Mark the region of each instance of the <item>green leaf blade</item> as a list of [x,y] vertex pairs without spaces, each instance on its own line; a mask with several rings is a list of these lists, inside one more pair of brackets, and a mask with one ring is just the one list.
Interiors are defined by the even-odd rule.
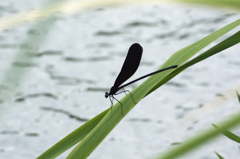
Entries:
[[238,143],[240,143],[240,137],[234,134],[222,127],[219,127],[213,124],[212,124],[216,129],[230,139]]
[[240,38],[239,37],[240,33],[238,32],[226,40],[225,40],[219,44],[202,54],[190,61],[180,66],[179,63],[180,64],[184,63],[197,53],[197,51],[199,51],[218,38],[240,25],[240,18],[232,23],[218,30],[204,38],[180,50],[175,53],[159,68],[161,68],[172,65],[177,64],[179,65],[179,67],[176,69],[168,76],[161,81],[158,82],[146,95],[146,96],[155,90],[168,81],[187,68],[217,53],[234,45],[238,43]]
[[49,158],[47,159],[55,158],[73,146],[79,142],[87,136],[102,119],[106,114],[109,110],[110,109],[107,109],[87,122],[81,126],[65,137],[50,148],[38,157],[36,158],[39,159],[44,159]]
[[221,155],[216,152],[215,153],[218,157],[220,159],[224,159]]

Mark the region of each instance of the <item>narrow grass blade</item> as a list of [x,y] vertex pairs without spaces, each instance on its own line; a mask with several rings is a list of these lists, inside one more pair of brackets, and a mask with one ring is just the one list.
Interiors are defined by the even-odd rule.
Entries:
[[[208,50],[203,53],[195,58],[187,62],[176,69],[170,74],[165,78],[162,80],[158,82],[158,84],[153,87],[146,95],[146,96],[171,79],[184,70],[189,67],[203,60],[204,60],[209,57],[234,45],[240,42],[240,31],[239,31],[233,35],[215,46]],[[234,22],[239,22],[236,24],[240,25],[240,20],[238,20]],[[232,28],[231,26],[229,29]],[[195,54],[194,52],[193,54]]]
[[220,159],[224,159],[221,155],[216,152],[215,153],[218,157]]
[[236,91],[239,102],[240,104],[240,96],[238,92],[239,91]]
[[85,137],[87,136],[89,132],[91,132],[94,127],[99,123],[109,110],[111,108],[109,108],[93,118],[81,126],[65,137],[42,154],[36,159],[48,159],[55,158],[79,142]]
[[[185,140],[188,142],[185,142],[182,144],[173,148],[171,148],[166,151],[162,153],[156,158],[161,159],[173,159],[177,157],[179,157],[192,150],[195,149],[206,142],[212,139],[221,133],[218,130],[211,128],[205,130],[201,130],[201,134],[195,136],[195,137]],[[231,116],[230,120],[226,120],[219,124],[222,128],[227,129],[239,125],[240,121],[240,112],[238,112],[232,115]],[[229,118],[230,117],[226,118],[229,119]]]
[[212,124],[216,129],[230,139],[236,142],[240,143],[240,137],[223,128],[221,127],[215,126],[217,125]]
[[233,29],[240,25],[240,19],[237,20],[225,26],[205,37],[182,49],[181,49],[172,55],[160,68],[164,68],[168,66],[175,65],[173,64],[179,65],[183,64],[185,62],[195,55],[198,52],[207,46],[211,43],[219,38]]
[[[0,110],[1,108],[0,115],[0,122],[8,113],[9,109],[13,102],[15,94],[21,84],[24,80],[25,75],[34,64],[34,60],[33,56],[38,50],[38,49],[44,41],[44,40],[47,36],[46,32],[48,32],[52,27],[55,22],[55,16],[50,16],[52,17],[44,18],[40,18],[35,22],[31,28],[35,32],[37,33],[33,34],[27,34],[25,39],[21,42],[20,43],[20,47],[18,51],[14,57],[10,62],[11,62],[8,68],[4,73],[3,78],[2,76],[0,80],[1,85],[0,92]],[[47,6],[56,2],[63,1],[61,0],[53,0],[49,2],[47,2],[46,6]]]
[[214,7],[232,8],[233,9],[240,10],[240,1],[238,0],[174,0],[176,1],[188,3],[200,4],[213,6]]

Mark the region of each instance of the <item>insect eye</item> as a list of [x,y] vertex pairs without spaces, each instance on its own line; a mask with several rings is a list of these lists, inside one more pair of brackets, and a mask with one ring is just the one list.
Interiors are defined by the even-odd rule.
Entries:
[[108,92],[105,92],[105,98],[108,98],[109,95]]

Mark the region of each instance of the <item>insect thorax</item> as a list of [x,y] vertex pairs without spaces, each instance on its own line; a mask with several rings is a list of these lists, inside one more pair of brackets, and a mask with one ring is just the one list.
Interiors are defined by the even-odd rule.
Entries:
[[111,87],[109,94],[109,95],[113,95],[118,91],[118,87],[113,87],[115,86]]

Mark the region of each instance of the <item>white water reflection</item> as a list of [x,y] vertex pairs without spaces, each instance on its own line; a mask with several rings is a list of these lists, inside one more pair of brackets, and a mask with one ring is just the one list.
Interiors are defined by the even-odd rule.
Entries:
[[[7,120],[0,129],[0,158],[35,158],[62,138],[90,119],[110,106],[110,102],[104,98],[104,92],[109,90],[121,68],[130,44],[137,42],[141,44],[144,50],[141,65],[131,80],[153,71],[160,67],[162,63],[176,51],[200,39],[214,31],[238,19],[239,15],[222,11],[213,10],[202,8],[190,8],[181,6],[165,5],[161,6],[151,5],[139,6],[99,9],[69,16],[60,15],[56,20],[53,28],[47,32],[48,36],[38,51],[33,53],[34,63],[26,64],[16,63],[13,67],[31,67],[20,90],[16,94],[14,107]],[[128,158],[146,158],[162,151],[167,147],[175,143],[183,142],[185,137],[217,121],[223,117],[239,109],[237,99],[218,108],[212,113],[207,115],[190,124],[179,122],[194,111],[202,108],[209,101],[215,97],[223,98],[222,93],[238,84],[240,76],[239,69],[240,64],[239,53],[239,46],[235,46],[196,65],[186,70],[168,83],[141,101],[112,132],[95,151],[88,158],[113,158],[117,159]],[[36,30],[32,30],[31,25],[26,24],[19,27],[0,32],[0,78],[9,64],[9,62],[17,51],[23,37],[27,34],[35,34]],[[221,137],[217,140],[204,146],[195,153],[182,158],[211,159],[216,159],[215,150],[228,158],[236,158],[239,152],[237,145],[225,137]],[[139,85],[142,81],[127,87],[131,89]],[[20,6],[15,5],[14,10],[22,10]],[[69,152],[57,158],[65,158]],[[116,97],[121,100],[122,94]],[[237,128],[234,133],[238,133]]]

